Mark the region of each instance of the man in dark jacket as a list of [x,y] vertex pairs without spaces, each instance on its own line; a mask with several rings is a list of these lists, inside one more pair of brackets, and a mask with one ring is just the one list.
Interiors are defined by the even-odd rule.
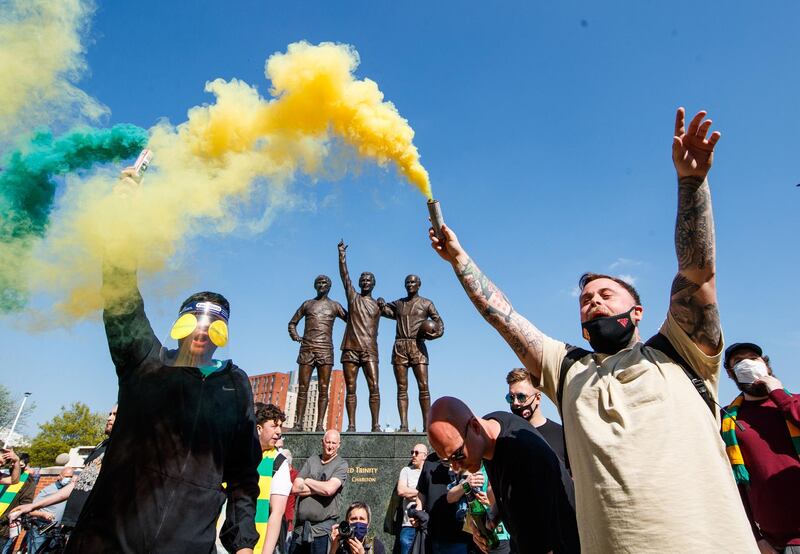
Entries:
[[179,343],[175,351],[163,348],[146,317],[134,270],[106,268],[103,281],[106,304],[103,316],[112,360],[115,364],[119,385],[118,410],[112,438],[108,445],[99,476],[82,511],[67,548],[68,553],[132,552],[209,553],[214,550],[217,516],[227,498],[227,515],[220,537],[227,550],[241,554],[250,554],[258,539],[254,519],[259,488],[257,467],[261,459],[251,391],[247,375],[229,360],[214,360],[213,353],[227,342],[228,301],[221,295],[207,292],[191,295],[180,307],[179,316],[169,335]]

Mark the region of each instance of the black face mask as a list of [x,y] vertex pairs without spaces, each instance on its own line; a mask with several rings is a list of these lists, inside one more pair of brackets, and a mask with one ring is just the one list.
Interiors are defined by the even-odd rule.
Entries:
[[590,344],[595,352],[606,354],[614,354],[629,345],[635,331],[636,326],[631,316],[634,307],[628,311],[614,316],[599,317],[582,324],[583,336]]
[[[524,419],[529,420],[533,415],[538,407],[532,408],[533,401],[526,405],[515,407],[510,405],[510,410],[513,414],[523,418]],[[526,417],[523,415],[526,410],[530,410],[530,416]]]

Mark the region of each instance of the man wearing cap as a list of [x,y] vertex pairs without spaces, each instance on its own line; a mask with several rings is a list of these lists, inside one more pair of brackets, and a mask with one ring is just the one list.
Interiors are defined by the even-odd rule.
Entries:
[[[137,281],[135,260],[122,267],[105,267],[103,273],[104,312],[103,317],[110,353],[119,380],[118,409],[112,437],[108,445],[99,474],[67,546],[67,552],[212,552],[216,537],[216,518],[227,499],[227,515],[219,538],[230,553],[251,554],[258,540],[255,523],[261,449],[257,436],[252,391],[246,373],[218,353],[228,340],[229,302],[221,295],[210,291],[193,294],[179,305],[177,318],[168,336],[159,341],[147,317]],[[124,171],[121,188],[135,194],[139,184],[131,177],[136,173],[131,169]]]
[[800,552],[800,519],[797,508],[797,500],[800,496],[800,397],[790,394],[773,374],[768,356],[764,355],[761,347],[754,343],[745,342],[733,344],[725,350],[724,367],[742,393],[722,411],[722,435],[744,506],[761,552]]

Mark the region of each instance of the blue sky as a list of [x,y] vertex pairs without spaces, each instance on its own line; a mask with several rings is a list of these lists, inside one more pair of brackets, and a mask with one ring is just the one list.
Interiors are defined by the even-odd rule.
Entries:
[[[241,78],[265,92],[264,59],[297,40],[342,42],[353,45],[362,57],[357,76],[373,78],[415,129],[417,144],[446,218],[477,263],[507,293],[517,309],[550,335],[582,346],[574,284],[585,270],[601,271],[632,276],[646,306],[642,334],[651,335],[664,318],[676,262],[672,244],[677,191],[670,153],[675,108],[707,109],[722,137],[710,177],[717,229],[719,298],[726,341],[758,341],[772,358],[774,370],[790,390],[800,390],[800,379],[790,359],[800,345],[800,331],[795,323],[799,189],[798,138],[797,3],[781,2],[765,7],[743,2],[598,3],[560,2],[295,2],[233,1],[160,2],[103,2],[93,21],[88,52],[89,74],[79,85],[112,109],[109,123],[130,122],[147,128],[164,116],[174,123],[184,121],[187,108],[212,99],[202,91],[206,80]],[[391,299],[402,296],[404,275],[417,272],[424,280],[421,293],[434,301],[446,324],[445,337],[430,344],[432,396],[461,396],[477,413],[506,408],[504,373],[519,364],[511,351],[474,310],[451,271],[428,247],[425,199],[393,172],[364,165],[337,182],[298,180],[293,189],[305,199],[303,209],[281,213],[263,234],[201,238],[186,243],[189,261],[169,275],[185,285],[173,300],[144,296],[155,331],[166,335],[180,300],[197,289],[219,290],[231,300],[231,355],[249,374],[294,369],[297,346],[287,337],[286,324],[301,301],[313,295],[313,278],[322,272],[334,278],[332,298],[345,302],[337,271],[336,243],[347,240],[351,274],[370,269],[377,277],[376,294]],[[99,318],[68,329],[32,334],[24,330],[24,314],[0,318],[7,356],[2,380],[16,395],[32,390],[38,407],[26,431],[56,414],[61,405],[80,400],[103,412],[115,401],[116,381]],[[380,328],[382,423],[398,424],[390,357],[395,325],[386,319]],[[366,382],[360,377],[359,429],[368,429]],[[723,377],[720,399],[731,400],[736,388]],[[411,425],[422,422],[412,389]],[[337,350],[344,327],[337,323],[334,339]],[[545,414],[557,415],[548,402]]]

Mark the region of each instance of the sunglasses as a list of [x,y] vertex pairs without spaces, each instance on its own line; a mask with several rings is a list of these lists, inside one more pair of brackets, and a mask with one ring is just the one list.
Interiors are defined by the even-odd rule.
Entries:
[[469,429],[469,425],[472,421],[471,417],[468,421],[463,433],[462,445],[451,454],[450,456],[440,459],[440,462],[447,467],[450,468],[453,462],[459,462],[465,460],[466,456],[463,451],[466,445],[466,439],[468,435]]
[[524,393],[517,393],[515,394],[509,393],[504,397],[508,404],[513,404],[515,400],[519,403],[524,404],[528,399],[533,397],[535,395],[528,395]]
[[427,455],[427,452],[423,451],[412,450],[411,453],[412,456],[419,455]]

